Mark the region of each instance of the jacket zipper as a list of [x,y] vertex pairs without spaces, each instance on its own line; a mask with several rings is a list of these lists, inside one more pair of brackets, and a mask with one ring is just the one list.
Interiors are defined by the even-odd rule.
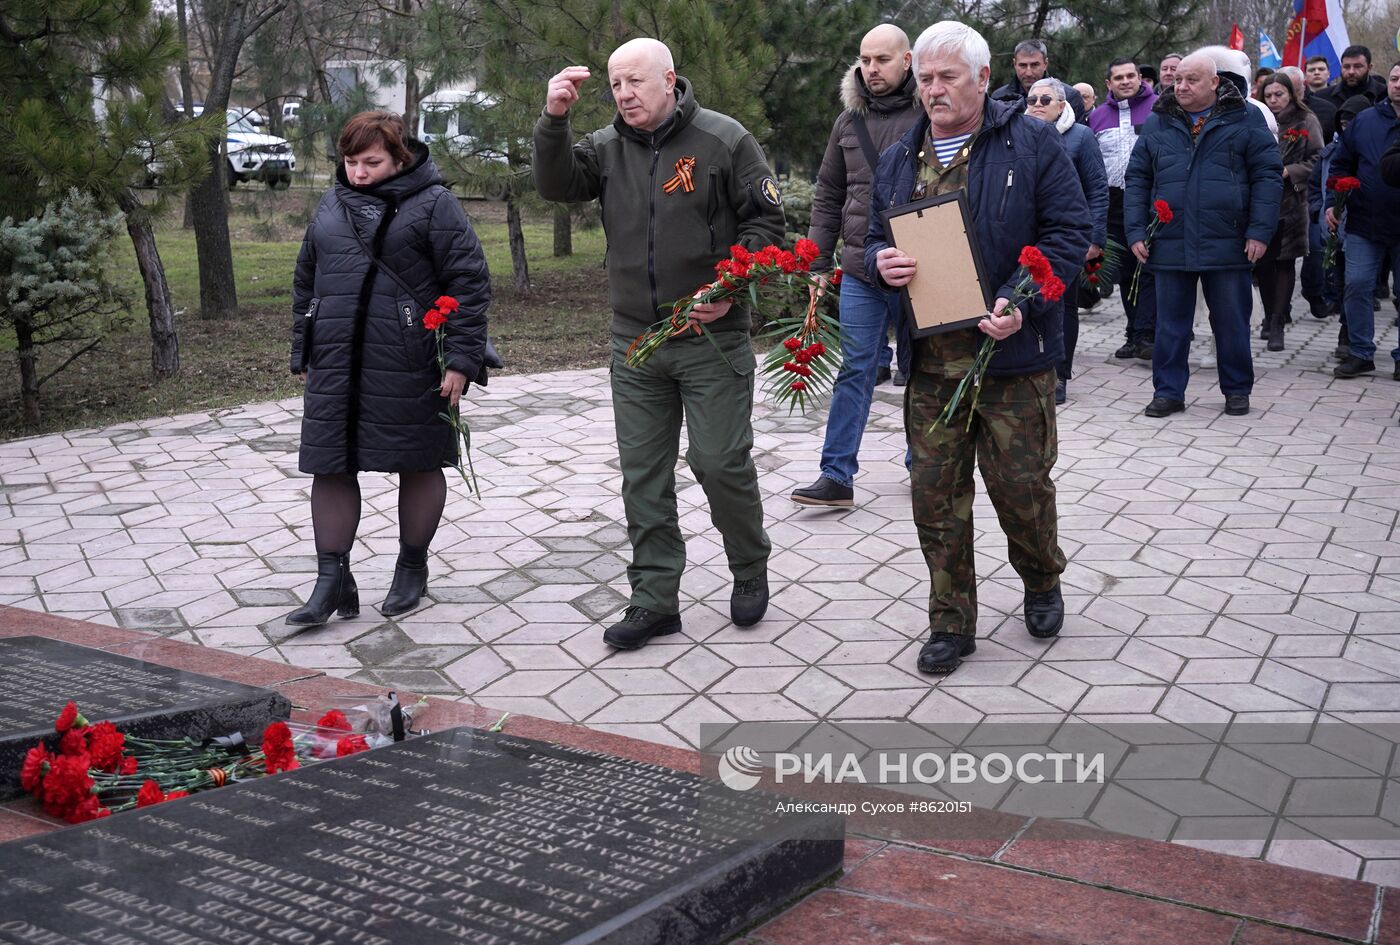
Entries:
[[1014,168],[1008,168],[1006,176],[1006,181],[1005,185],[999,206],[998,216],[998,220],[1001,221],[1005,219],[1005,211],[1010,192],[1013,186],[1014,176]]
[[659,147],[653,149],[653,159],[650,171],[648,237],[648,271],[651,301],[651,311],[653,320],[659,311],[659,304],[655,270],[655,209],[656,171],[659,161]]

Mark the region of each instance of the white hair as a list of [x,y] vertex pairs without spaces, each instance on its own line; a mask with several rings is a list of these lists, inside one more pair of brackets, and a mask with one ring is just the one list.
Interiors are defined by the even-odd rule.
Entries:
[[1184,58],[1183,63],[1188,60],[1197,61],[1207,61],[1214,65],[1215,74],[1226,72],[1241,76],[1248,85],[1252,81],[1253,71],[1248,55],[1240,50],[1235,50],[1223,45],[1205,46]]
[[1048,86],[1060,101],[1065,101],[1067,97],[1065,84],[1057,79],[1047,76],[1035,81],[1029,91],[1033,92],[1037,87],[1044,86]]
[[921,56],[929,56],[942,53],[956,55],[969,67],[975,79],[983,68],[989,68],[991,55],[987,42],[977,31],[966,25],[955,21],[942,21],[927,28],[920,34],[913,47],[913,66],[917,70]]

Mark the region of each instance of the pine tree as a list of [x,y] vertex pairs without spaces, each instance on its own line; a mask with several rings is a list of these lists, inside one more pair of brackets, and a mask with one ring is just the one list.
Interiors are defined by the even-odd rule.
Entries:
[[187,187],[200,166],[196,156],[212,130],[204,122],[171,127],[163,114],[162,76],[179,55],[172,26],[166,18],[152,15],[149,0],[10,0],[0,13],[0,141],[0,211],[21,220],[38,214],[42,207],[74,187],[95,197],[100,206],[123,209],[145,283],[152,333],[152,370],[158,378],[178,372],[178,345],[173,306],[151,227],[152,208],[142,203],[132,188],[155,168],[159,170],[161,192],[172,193]]
[[[40,386],[98,344],[111,317],[127,306],[106,276],[107,250],[121,224],[122,214],[101,212],[92,197],[73,188],[61,203],[46,205],[37,216],[19,219],[8,216],[0,221],[0,323],[14,332],[20,371],[21,402],[25,421],[35,426],[41,421]],[[64,360],[41,376],[39,363],[41,348],[59,343],[72,349]]]

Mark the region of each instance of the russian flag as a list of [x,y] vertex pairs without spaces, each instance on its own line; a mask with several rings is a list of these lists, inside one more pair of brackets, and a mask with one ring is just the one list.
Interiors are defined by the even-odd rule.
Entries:
[[[1340,55],[1350,42],[1343,15],[1341,0],[1293,0],[1295,14],[1288,27],[1283,57],[1285,65],[1303,65],[1308,57],[1321,56],[1328,60],[1331,78],[1340,76]],[[1307,37],[1301,37],[1304,19],[1306,19]],[[1299,38],[1303,39],[1301,54],[1299,48]]]

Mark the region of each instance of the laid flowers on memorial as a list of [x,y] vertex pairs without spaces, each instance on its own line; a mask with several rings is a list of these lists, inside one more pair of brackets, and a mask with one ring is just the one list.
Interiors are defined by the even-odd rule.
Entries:
[[771,244],[753,253],[741,245],[730,246],[730,256],[716,264],[717,280],[670,304],[670,314],[633,341],[625,360],[633,369],[643,366],[667,341],[691,333],[708,338],[722,357],[726,357],[705,325],[690,318],[696,305],[747,299],[755,314],[765,315],[772,327],[760,337],[775,342],[761,368],[769,388],[779,402],[804,411],[809,397],[829,393],[840,358],[839,322],[829,310],[836,293],[829,290],[840,285],[840,269],[826,283],[809,269],[821,251],[813,241],[801,238],[790,251]]
[[[458,460],[455,467],[473,495],[481,496],[471,457],[471,433],[470,428],[457,405],[450,405],[439,416],[452,427],[459,445]],[[433,333],[440,376],[444,378],[448,369],[444,345],[445,341],[446,326],[451,315],[459,309],[460,304],[456,298],[444,295],[438,297],[422,319],[423,328]]]
[[[1065,284],[1054,273],[1050,262],[1036,246],[1024,246],[1018,258],[1021,275],[1015,286],[1008,305],[996,314],[1009,315],[1022,303],[1040,296],[1051,302],[1061,299],[1066,289]],[[982,379],[996,350],[996,340],[988,336],[982,343],[970,369],[959,382],[944,409],[933,422],[928,432],[932,434],[939,425],[947,426],[951,423],[968,391],[973,391],[966,426],[970,428],[980,394]]]
[[275,722],[265,728],[259,747],[248,746],[240,733],[201,741],[190,739],[148,739],[123,733],[109,720],[91,724],[70,700],[56,719],[55,732],[60,734],[56,752],[44,743],[32,747],[21,762],[20,786],[40,801],[46,813],[76,824],[138,807],[146,807],[233,782],[297,769],[304,759],[342,756],[371,748],[369,738],[352,733],[345,714],[331,711],[322,721],[332,723],[328,752],[315,752],[321,729]]
[[[1153,217],[1148,226],[1143,242],[1145,247],[1150,248],[1156,233],[1160,227],[1171,223],[1174,218],[1174,212],[1166,200],[1156,199],[1153,204]],[[1139,261],[1135,269],[1128,297],[1129,302],[1136,303],[1138,297],[1140,280],[1143,264]]]
[[1336,253],[1339,247],[1342,217],[1346,204],[1352,193],[1360,189],[1361,183],[1357,177],[1342,176],[1330,178],[1327,182],[1327,189],[1333,193],[1333,210],[1339,226],[1328,232],[1324,248],[1323,265],[1324,269],[1331,269],[1335,264]]

